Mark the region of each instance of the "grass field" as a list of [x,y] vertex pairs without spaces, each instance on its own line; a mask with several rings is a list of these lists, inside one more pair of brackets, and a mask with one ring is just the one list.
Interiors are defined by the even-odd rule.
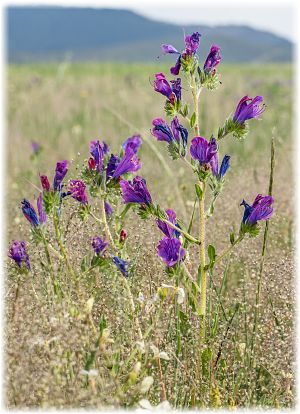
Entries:
[[[20,201],[25,197],[33,201],[38,195],[39,173],[52,177],[56,162],[65,158],[72,162],[67,178],[76,178],[89,154],[89,140],[96,139],[105,140],[115,152],[124,140],[135,133],[141,133],[143,140],[140,155],[142,162],[141,176],[145,177],[153,198],[165,208],[173,208],[186,225],[194,203],[194,180],[185,164],[168,158],[166,146],[156,141],[150,134],[152,118],[163,117],[163,97],[153,92],[152,81],[154,73],[167,71],[167,67],[136,64],[57,64],[7,67],[7,104],[6,175],[7,243],[16,238],[28,241],[33,271],[22,278],[18,289],[16,275],[9,260],[5,293],[6,313],[6,403],[8,407],[136,407],[143,397],[155,406],[162,401],[162,382],[171,407],[193,407],[192,390],[194,386],[195,356],[192,352],[197,337],[198,325],[187,303],[183,305],[184,315],[190,315],[189,323],[182,319],[180,358],[175,355],[176,342],[174,308],[170,299],[165,301],[152,313],[148,310],[151,299],[160,285],[173,283],[155,252],[160,236],[154,220],[142,221],[133,211],[126,220],[128,254],[137,267],[129,281],[135,300],[142,332],[152,327],[144,342],[168,353],[170,360],[161,360],[160,371],[150,350],[138,357],[133,351],[134,330],[126,296],[119,275],[93,271],[81,278],[79,294],[60,261],[55,267],[64,295],[59,300],[54,298],[40,248],[29,242],[29,227],[20,210]],[[208,243],[213,243],[218,253],[229,245],[228,233],[238,229],[244,209],[239,205],[243,198],[251,202],[258,193],[266,194],[268,189],[271,137],[275,138],[276,159],[274,181],[275,214],[270,222],[268,245],[262,282],[254,365],[249,368],[247,352],[250,346],[253,323],[256,287],[260,264],[263,230],[256,239],[247,239],[235,249],[229,259],[216,266],[209,295],[208,316],[219,315],[218,331],[208,345],[214,359],[228,327],[227,322],[235,306],[239,306],[222,345],[222,355],[218,370],[213,374],[208,362],[207,371],[208,382],[195,385],[201,395],[199,406],[246,407],[252,406],[275,407],[294,407],[294,339],[295,305],[294,256],[293,107],[293,68],[287,65],[233,66],[223,64],[220,69],[222,83],[215,92],[204,91],[200,100],[200,132],[207,138],[218,130],[243,95],[263,95],[267,108],[260,121],[252,120],[246,141],[239,142],[230,135],[220,145],[223,152],[231,155],[231,168],[227,176],[226,187],[216,206],[216,213],[208,223]],[[83,223],[76,217],[71,217],[71,204],[66,209],[67,230],[65,237],[69,255],[75,269],[80,269],[81,258],[90,250],[90,237],[102,231],[96,222]],[[109,329],[109,337],[103,335],[99,344],[93,328],[104,318]],[[88,378],[80,372],[93,352],[95,357],[91,369],[97,370],[97,375]],[[145,376],[153,376],[154,382],[148,393],[141,392],[141,382]],[[30,143],[33,139],[42,145],[41,154],[32,160]],[[95,299],[89,322],[86,311],[86,303],[91,296]],[[191,271],[198,251],[193,246],[190,251]],[[139,373],[135,374],[134,367],[139,360],[142,364]],[[197,217],[192,228],[192,234],[197,234]],[[217,294],[222,282],[222,297],[220,302]],[[145,302],[137,300],[141,292]],[[164,165],[157,154],[164,156]],[[222,319],[223,310],[228,319]]]

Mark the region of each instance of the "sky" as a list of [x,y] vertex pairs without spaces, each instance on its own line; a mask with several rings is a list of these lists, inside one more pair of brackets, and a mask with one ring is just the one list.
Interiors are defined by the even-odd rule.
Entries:
[[208,25],[229,24],[243,24],[273,32],[291,40],[295,41],[296,35],[294,32],[294,15],[293,7],[284,7],[280,6],[270,7],[247,6],[243,7],[230,6],[224,7],[202,7],[195,5],[191,7],[154,7],[145,6],[133,8],[136,12],[157,20],[166,21],[181,24],[204,24]]
[[12,0],[7,4],[12,5],[55,5],[66,6],[122,8],[132,10],[151,18],[162,21],[171,22],[184,25],[191,24],[215,25],[224,24],[241,24],[272,32],[295,42],[297,41],[297,31],[296,23],[299,18],[300,9],[298,0],[214,0],[210,2],[209,7],[205,6],[209,3],[204,0],[60,0],[38,0],[32,1],[16,0]]

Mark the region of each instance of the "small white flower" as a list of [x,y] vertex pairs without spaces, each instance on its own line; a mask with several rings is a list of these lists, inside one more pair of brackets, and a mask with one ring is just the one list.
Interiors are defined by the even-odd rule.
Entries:
[[136,344],[137,348],[143,353],[145,352],[145,345],[144,341],[137,341]]
[[159,349],[154,345],[150,345],[150,349],[151,349],[154,355],[154,357],[157,357],[155,358],[159,357]]
[[139,401],[139,403],[140,407],[144,409],[151,410],[152,408],[151,404],[150,403],[147,399],[143,399]]
[[138,404],[142,409],[154,411],[153,410],[157,411],[156,410],[160,411],[161,410],[171,410],[171,408],[170,404],[167,400],[162,402],[156,406],[152,406],[150,402],[146,399],[141,399]]
[[146,302],[145,301],[145,298],[142,292],[139,292],[138,299],[137,300],[142,303]]
[[81,369],[79,373],[82,375],[87,375],[91,377],[93,376],[97,376],[98,374],[98,370],[94,369],[90,370]]
[[159,353],[159,358],[163,359],[164,360],[170,360],[170,358],[166,352],[164,351],[163,351]]
[[143,394],[147,393],[152,385],[153,385],[154,380],[152,376],[148,376],[143,379],[143,380],[140,387],[140,392]]
[[177,300],[178,304],[182,304],[184,301],[185,296],[185,292],[183,288],[178,288],[177,294],[178,296]]

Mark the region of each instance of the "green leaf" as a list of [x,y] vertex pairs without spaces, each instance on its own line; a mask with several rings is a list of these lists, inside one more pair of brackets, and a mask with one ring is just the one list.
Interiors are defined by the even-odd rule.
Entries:
[[190,127],[193,128],[194,128],[196,121],[196,114],[194,111],[193,113],[190,120]]
[[213,356],[212,350],[210,348],[206,348],[202,353],[201,355],[202,367],[202,375],[207,378],[209,377],[210,368],[210,364]]
[[230,243],[233,245],[235,241],[235,237],[234,233],[230,233]]
[[195,185],[195,189],[198,199],[201,200],[202,198],[203,192],[200,186],[198,186],[200,185],[196,183]]
[[186,117],[187,116],[189,111],[188,106],[189,105],[185,104],[182,112],[183,117]]
[[209,245],[208,248],[208,256],[210,260],[209,267],[209,268],[213,268],[215,262],[216,256],[215,247],[213,245]]
[[168,150],[169,154],[173,160],[179,159],[180,157],[179,150],[178,146],[176,142],[172,141],[168,146]]

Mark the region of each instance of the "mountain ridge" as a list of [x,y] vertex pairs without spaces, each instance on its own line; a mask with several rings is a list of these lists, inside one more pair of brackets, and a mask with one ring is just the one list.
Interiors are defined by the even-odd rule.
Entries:
[[222,25],[218,26],[194,25],[187,25],[183,26],[154,20],[125,9],[93,8],[89,7],[83,8],[56,6],[8,6],[6,12],[7,61],[11,63],[20,63],[36,61],[50,61],[64,59],[69,53],[73,61],[97,60],[138,61],[151,61],[161,54],[160,43],[171,43],[180,50],[184,47],[183,43],[183,29],[187,33],[197,30],[202,34],[199,52],[202,59],[207,54],[212,43],[217,43],[221,47],[223,59],[231,63],[241,62],[288,62],[292,60],[293,52],[293,44],[288,40],[269,32],[256,29],[243,25]]

